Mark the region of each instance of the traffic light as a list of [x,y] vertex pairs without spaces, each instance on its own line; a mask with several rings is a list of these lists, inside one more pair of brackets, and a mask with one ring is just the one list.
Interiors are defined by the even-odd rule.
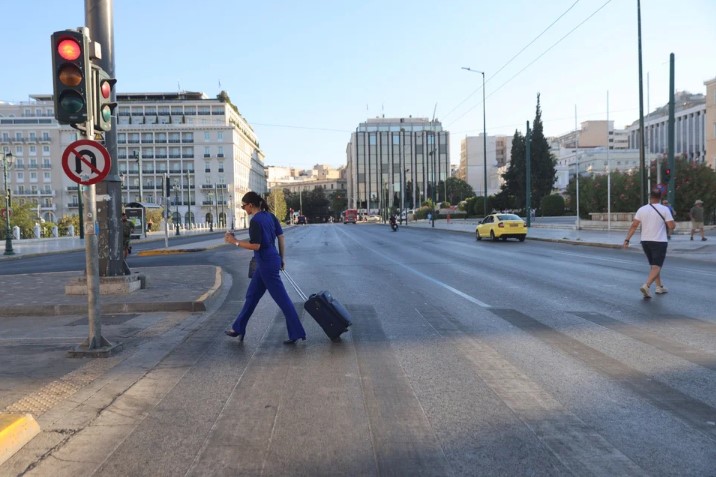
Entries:
[[665,183],[668,183],[670,181],[671,175],[671,169],[667,167],[667,168],[664,169],[664,177],[663,179]]
[[111,130],[111,120],[114,108],[117,106],[117,103],[112,101],[112,97],[113,89],[116,79],[110,78],[109,74],[101,68],[93,65],[92,69],[94,97],[94,129],[101,131],[107,131]]
[[91,66],[89,54],[89,40],[81,31],[65,30],[51,34],[54,102],[55,117],[60,124],[77,124],[85,122],[92,113],[91,103]]

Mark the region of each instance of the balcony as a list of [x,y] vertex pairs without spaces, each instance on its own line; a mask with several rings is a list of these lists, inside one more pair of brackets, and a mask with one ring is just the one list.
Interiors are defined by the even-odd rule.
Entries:
[[77,192],[79,190],[79,186],[67,186],[66,189],[69,192]]

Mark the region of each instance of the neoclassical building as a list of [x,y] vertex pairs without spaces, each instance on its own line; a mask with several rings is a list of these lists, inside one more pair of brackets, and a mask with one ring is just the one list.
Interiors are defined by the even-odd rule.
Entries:
[[[174,93],[133,93],[117,94],[117,151],[112,160],[117,162],[122,185],[122,203],[143,202],[169,206],[174,220],[182,224],[211,222],[217,224],[243,226],[245,215],[237,201],[249,189],[263,194],[267,191],[264,164],[264,155],[256,135],[248,122],[226,96],[213,98],[199,92],[178,92]],[[13,154],[15,164],[8,181],[16,204],[27,202],[38,205],[38,216],[43,220],[55,222],[62,216],[77,214],[79,205],[78,185],[65,176],[61,163],[62,153],[70,143],[78,139],[77,132],[69,126],[60,125],[54,120],[52,95],[32,95],[29,102],[13,103],[0,102],[0,148]],[[166,176],[170,179],[171,195],[168,205],[163,193]]]

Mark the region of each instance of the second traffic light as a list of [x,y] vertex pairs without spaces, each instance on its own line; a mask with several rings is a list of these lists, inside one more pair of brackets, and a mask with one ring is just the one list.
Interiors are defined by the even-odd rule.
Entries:
[[77,124],[86,122],[92,113],[91,100],[91,65],[89,55],[89,40],[82,32],[73,30],[57,31],[51,35],[52,52],[53,84],[55,117],[60,124]]
[[670,181],[671,177],[671,169],[667,167],[667,168],[664,169],[664,175],[663,180],[666,184],[667,183]]
[[113,110],[118,104],[112,100],[114,86],[117,79],[110,78],[109,74],[101,68],[93,65],[92,69],[94,97],[93,104],[94,109],[93,113],[94,123],[94,129],[101,131],[110,131],[112,126],[111,121]]

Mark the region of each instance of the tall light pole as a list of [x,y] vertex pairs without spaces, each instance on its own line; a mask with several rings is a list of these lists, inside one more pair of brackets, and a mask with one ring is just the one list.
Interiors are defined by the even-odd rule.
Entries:
[[178,187],[177,183],[174,184],[175,198],[175,231],[176,229],[175,235],[180,235],[179,227],[180,217],[178,206],[179,205],[178,194]]
[[142,171],[141,158],[137,152],[137,150],[133,151],[133,159],[137,162],[138,166],[139,184],[139,203],[143,202],[143,184]]
[[8,168],[12,166],[12,152],[3,153],[3,171],[5,195],[5,234],[6,234],[4,255],[14,255],[14,251],[12,247],[12,240],[10,224],[11,214],[10,190],[8,186],[8,178],[7,174]]
[[472,72],[479,73],[482,75],[483,108],[483,144],[484,166],[484,198],[483,202],[484,216],[488,215],[487,214],[487,199],[488,195],[487,188],[487,150],[486,143],[487,139],[486,130],[486,106],[485,102],[486,98],[485,93],[485,72],[483,71],[474,70],[468,67],[462,67],[462,69]]

